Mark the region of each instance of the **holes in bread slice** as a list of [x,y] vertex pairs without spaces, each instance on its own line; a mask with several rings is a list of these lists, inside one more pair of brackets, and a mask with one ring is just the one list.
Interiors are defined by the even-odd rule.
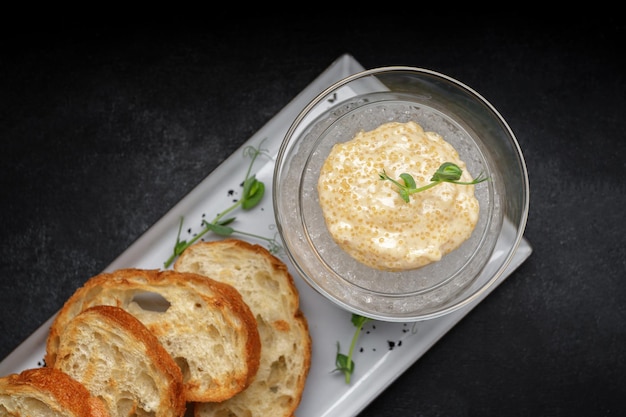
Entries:
[[153,312],[163,313],[167,311],[171,305],[169,301],[159,293],[146,291],[136,293],[133,297],[131,301],[143,310]]
[[184,357],[177,357],[173,358],[175,362],[179,367],[182,373],[183,377],[183,381],[186,383],[190,380],[191,376],[190,368],[188,360]]
[[289,371],[287,367],[287,362],[284,356],[282,355],[276,359],[278,360],[273,361],[270,369],[270,373],[267,379],[267,383],[270,391],[274,392],[278,392],[280,388],[285,382],[286,378],[289,374]]

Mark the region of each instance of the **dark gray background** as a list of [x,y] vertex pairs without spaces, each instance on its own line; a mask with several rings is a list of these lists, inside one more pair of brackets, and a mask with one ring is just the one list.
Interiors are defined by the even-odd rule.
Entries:
[[366,68],[390,65],[411,65],[442,72],[474,88],[499,110],[516,134],[525,156],[530,177],[531,203],[526,235],[535,252],[522,266],[362,412],[362,417],[433,416],[617,416],[626,414],[626,251],[624,247],[626,188],[626,78],[623,63],[625,25],[613,16],[596,21],[581,17],[562,23],[524,21],[499,25],[496,20],[410,19],[402,20],[342,25],[331,19],[305,22],[251,24],[235,20],[218,31],[210,24],[178,30],[116,30],[96,27],[59,31],[18,31],[2,36],[0,62],[0,161],[2,204],[0,236],[0,359],[5,357],[45,321],[89,277],[101,271],[167,211],[343,53],[350,53]]

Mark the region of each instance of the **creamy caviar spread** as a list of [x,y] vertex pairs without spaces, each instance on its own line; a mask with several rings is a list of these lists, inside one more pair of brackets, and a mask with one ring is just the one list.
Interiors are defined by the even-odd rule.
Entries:
[[369,132],[360,131],[352,140],[334,145],[321,170],[317,186],[320,204],[328,230],[334,241],[346,252],[361,263],[380,270],[398,271],[418,268],[439,260],[469,238],[477,223],[479,204],[474,195],[474,185],[458,185],[444,182],[425,191],[411,195],[409,204],[403,200],[392,182],[381,180],[379,174],[384,170],[388,176],[402,182],[399,174],[408,173],[415,179],[417,187],[430,183],[430,179],[443,162],[456,163],[463,171],[460,181],[469,182],[473,180],[456,150],[437,133],[424,131],[416,122],[388,122]]

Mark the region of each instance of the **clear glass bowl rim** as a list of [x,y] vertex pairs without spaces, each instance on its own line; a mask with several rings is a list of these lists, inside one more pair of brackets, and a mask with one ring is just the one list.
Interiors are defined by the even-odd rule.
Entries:
[[[480,287],[466,297],[451,305],[435,311],[411,317],[404,316],[396,317],[384,315],[369,315],[375,319],[385,321],[421,321],[440,317],[458,310],[480,299],[484,293],[497,283],[512,261],[516,252],[522,241],[528,218],[530,189],[527,168],[521,148],[515,134],[498,110],[485,98],[475,90],[462,82],[439,72],[423,68],[411,66],[385,66],[361,71],[348,76],[334,83],[322,91],[301,110],[288,129],[278,151],[273,178],[273,190],[279,190],[280,170],[291,140],[295,132],[310,112],[334,91],[358,79],[389,73],[419,73],[443,80],[463,90],[487,107],[505,130],[515,150],[522,176],[522,193],[524,197],[520,209],[520,217],[516,219],[517,229],[515,238],[504,260],[492,276]],[[274,191],[273,196],[274,211],[279,235],[283,236],[276,191]],[[354,310],[354,308],[331,296],[322,291],[322,295],[346,310],[359,314],[366,314]],[[295,267],[302,273],[292,256],[288,247],[287,253]],[[307,284],[311,285],[310,278],[303,277]],[[320,289],[312,285],[315,290],[320,293]]]

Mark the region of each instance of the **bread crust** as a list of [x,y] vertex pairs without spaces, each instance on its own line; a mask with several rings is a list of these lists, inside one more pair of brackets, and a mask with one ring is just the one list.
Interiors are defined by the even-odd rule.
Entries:
[[310,367],[312,343],[307,321],[300,308],[298,290],[286,264],[263,247],[241,240],[229,238],[216,241],[199,242],[186,249],[174,264],[174,270],[195,273],[208,276],[236,287],[257,318],[262,346],[260,367],[255,380],[248,388],[228,400],[218,403],[196,403],[193,413],[197,417],[214,417],[224,415],[254,415],[278,417],[292,417],[300,402]]
[[[131,314],[121,308],[115,306],[97,305],[86,309],[69,321],[60,337],[58,359],[55,363],[55,368],[67,373],[86,387],[92,395],[102,397],[109,409],[110,414],[115,415],[119,402],[131,400],[134,404],[131,409],[142,408],[142,404],[146,398],[137,393],[144,391],[143,387],[136,387],[136,392],[132,393],[130,389],[122,389],[126,382],[115,378],[111,369],[101,369],[101,363],[107,363],[112,368],[121,364],[117,357],[104,357],[104,353],[109,345],[115,346],[114,351],[123,351],[121,354],[134,372],[144,374],[151,378],[158,397],[158,404],[154,406],[153,415],[157,417],[182,417],[186,410],[182,374],[178,366],[153,333]],[[89,352],[77,347],[81,345],[88,345]],[[120,342],[113,339],[120,339],[124,345],[120,348]],[[91,334],[97,334],[96,338],[91,338]]]
[[38,409],[33,409],[31,399],[36,399],[39,403],[47,405],[50,410],[56,411],[58,416],[87,417],[111,417],[102,401],[92,396],[85,386],[64,372],[53,368],[45,367],[39,368],[27,369],[21,372],[8,375],[0,378],[0,408],[8,412],[10,416],[36,415],[42,411]]
[[[90,348],[108,338],[105,330],[99,333],[99,329],[122,328],[142,345],[140,356],[153,363],[171,384],[171,393],[159,395],[168,411],[155,416],[183,416],[187,400],[193,403],[195,417],[214,417],[222,415],[270,415],[274,417],[292,417],[300,403],[311,364],[312,343],[307,321],[300,308],[298,290],[287,266],[263,247],[236,239],[196,243],[181,255],[171,271],[132,269],[122,269],[92,277],[68,299],[53,321],[46,344],[46,369],[63,370],[64,363],[72,367],[71,356],[79,343],[89,341],[81,352],[83,360],[102,361],[107,354]],[[228,312],[233,316],[228,326],[237,328],[239,337],[245,334],[246,365],[255,372],[247,372],[239,390],[218,401],[207,401],[187,396],[193,384],[183,381],[184,371],[168,348],[168,336],[186,326],[190,329],[189,344],[197,344],[198,326],[197,315],[183,324],[169,320],[160,320],[161,311],[144,312],[134,297],[140,292],[152,292],[166,297],[169,293],[162,288],[171,288],[172,284],[193,305],[211,306],[211,311]],[[138,344],[119,333],[112,333],[110,337],[122,340],[107,350],[110,343],[102,342],[103,352],[116,352],[103,369],[101,364],[88,370],[88,377],[73,376],[68,368],[68,376],[89,392],[95,375],[97,383],[126,384],[125,396],[136,387],[153,386],[126,380],[122,375],[128,375],[126,365],[133,362],[132,355],[125,360],[118,357],[117,353]],[[81,403],[100,402],[100,411],[79,415],[108,417],[104,404],[115,394],[100,391],[103,402],[91,392],[90,400]],[[99,372],[107,373],[110,368],[117,376],[98,380]],[[81,332],[98,334],[91,339],[71,334]],[[211,360],[224,363],[221,356],[214,353]],[[168,311],[178,304],[169,300]],[[61,385],[57,385],[61,394],[67,391]],[[130,398],[124,397],[127,405]]]
[[[130,268],[100,274],[91,278],[67,300],[52,324],[46,344],[45,362],[49,365],[55,364],[60,333],[71,319],[85,309],[95,305],[114,305],[124,309],[139,319],[157,338],[178,364],[183,373],[186,401],[224,401],[247,387],[253,379],[259,367],[261,344],[255,318],[239,292],[232,286],[200,275],[169,270],[153,270]],[[142,293],[158,294],[170,302],[166,312],[145,311],[136,300],[136,296]],[[217,357],[213,352],[219,350],[228,354],[227,358]],[[209,332],[218,333],[217,337]],[[224,347],[217,343],[229,345]]]

